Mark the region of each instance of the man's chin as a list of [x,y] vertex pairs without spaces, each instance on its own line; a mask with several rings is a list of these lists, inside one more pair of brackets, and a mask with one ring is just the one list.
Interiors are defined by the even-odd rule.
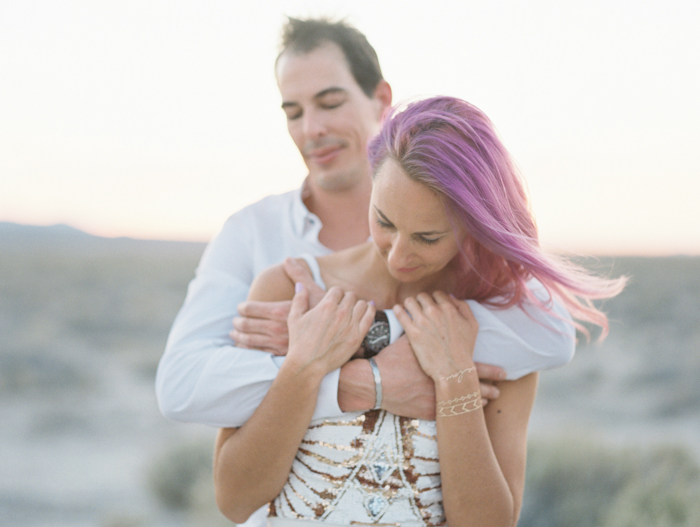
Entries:
[[309,176],[312,181],[314,181],[315,185],[327,192],[341,192],[349,190],[353,188],[357,185],[359,178],[351,172],[338,168],[333,169],[319,170],[310,171]]

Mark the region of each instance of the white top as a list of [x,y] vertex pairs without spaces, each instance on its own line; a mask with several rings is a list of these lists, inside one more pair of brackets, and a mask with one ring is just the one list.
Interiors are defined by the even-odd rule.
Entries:
[[[253,278],[267,267],[281,262],[287,257],[308,253],[319,256],[332,252],[318,241],[321,221],[306,208],[302,200],[302,189],[268,197],[232,215],[215,238],[207,246],[188,291],[184,304],[175,320],[156,374],[156,394],[161,411],[169,419],[218,427],[239,427],[251,416],[266,394],[284,358],[269,353],[235,347],[229,336],[239,303],[246,299]],[[574,328],[555,316],[532,310],[535,319],[546,322],[554,331],[531,319],[519,308],[499,310],[470,303],[480,327],[474,357],[481,357],[481,350],[512,349],[518,356],[531,358],[536,370],[565,365],[574,356]],[[335,370],[323,380],[313,419],[321,419],[342,414],[337,401],[339,370]],[[522,375],[522,366],[514,363],[508,378],[516,378]],[[554,311],[558,316],[569,317],[563,307],[555,303]]]

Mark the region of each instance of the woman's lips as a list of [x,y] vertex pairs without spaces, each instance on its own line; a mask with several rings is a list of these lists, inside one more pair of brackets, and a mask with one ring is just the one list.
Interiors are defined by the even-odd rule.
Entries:
[[414,271],[418,269],[419,267],[420,266],[416,266],[414,267],[410,267],[398,268],[397,271],[401,273],[409,273]]

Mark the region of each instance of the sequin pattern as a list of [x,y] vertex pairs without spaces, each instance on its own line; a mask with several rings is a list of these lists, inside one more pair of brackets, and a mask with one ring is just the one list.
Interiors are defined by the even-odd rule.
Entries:
[[435,423],[431,421],[414,420],[397,416],[384,411],[374,410],[365,413],[347,414],[340,418],[312,422],[293,463],[290,475],[280,494],[270,505],[270,515],[283,517],[316,520],[339,524],[362,523],[394,523],[409,522],[430,526],[445,525],[442,503]]

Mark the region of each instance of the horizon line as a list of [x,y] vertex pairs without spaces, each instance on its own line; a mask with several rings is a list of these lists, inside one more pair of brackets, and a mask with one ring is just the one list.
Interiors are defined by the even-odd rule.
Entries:
[[[168,236],[155,237],[131,234],[108,234],[95,232],[64,222],[60,222],[41,224],[33,223],[23,223],[0,219],[0,224],[12,225],[22,228],[48,229],[62,227],[71,229],[88,236],[110,240],[127,239],[148,242],[167,242],[201,244],[206,245],[213,237],[215,233],[208,238],[200,237],[195,238]],[[676,257],[700,257],[700,249],[695,251],[666,251],[660,252],[631,250],[614,252],[605,250],[578,252],[567,250],[555,250],[549,249],[549,252],[557,255],[571,258],[604,257],[614,258],[619,257],[636,257],[653,258]]]

